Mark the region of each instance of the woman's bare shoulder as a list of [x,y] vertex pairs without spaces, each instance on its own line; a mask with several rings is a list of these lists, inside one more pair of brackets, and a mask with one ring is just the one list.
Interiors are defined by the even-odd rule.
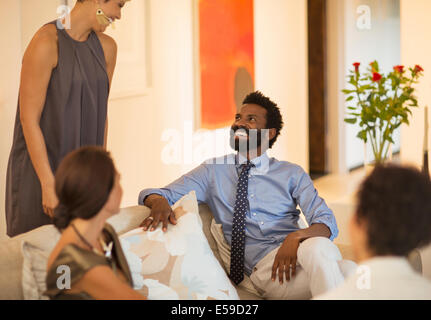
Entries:
[[115,40],[110,36],[106,34],[99,32],[97,33],[96,33],[102,46],[107,63],[110,64],[115,63],[116,58],[117,54],[117,45]]
[[53,24],[47,24],[43,26],[42,26],[35,34],[32,40],[33,41],[35,41],[44,45],[48,45],[57,47],[58,39],[56,26]]
[[29,55],[36,55],[42,59],[47,60],[53,64],[54,67],[57,63],[58,55],[58,39],[56,26],[52,24],[48,24],[41,27],[35,34],[29,44],[27,48],[25,53],[24,58]]
[[110,36],[106,34],[101,32],[98,32],[96,33],[101,43],[105,50],[105,47],[109,49],[117,48],[115,47],[117,46],[115,40]]

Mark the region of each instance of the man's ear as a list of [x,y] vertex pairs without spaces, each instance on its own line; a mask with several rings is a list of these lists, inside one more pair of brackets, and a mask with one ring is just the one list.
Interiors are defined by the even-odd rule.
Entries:
[[275,128],[271,128],[270,130],[269,128],[269,141],[270,141],[275,137],[277,132]]

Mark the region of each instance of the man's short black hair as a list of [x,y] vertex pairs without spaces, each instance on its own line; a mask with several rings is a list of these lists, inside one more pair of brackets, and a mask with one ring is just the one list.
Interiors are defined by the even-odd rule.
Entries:
[[356,214],[356,218],[359,223],[363,222],[367,231],[368,247],[373,254],[380,256],[386,255],[407,256],[412,250],[426,245],[431,242],[431,182],[429,178],[417,169],[410,167],[403,167],[392,164],[377,166],[361,185],[358,194],[358,204]]
[[274,138],[269,141],[269,148],[271,148],[274,143],[279,135],[281,130],[283,126],[283,122],[281,114],[277,104],[272,101],[267,97],[263,95],[260,91],[256,91],[247,95],[244,100],[242,104],[255,104],[260,106],[266,109],[267,113],[266,118],[266,129],[276,128],[276,134]]

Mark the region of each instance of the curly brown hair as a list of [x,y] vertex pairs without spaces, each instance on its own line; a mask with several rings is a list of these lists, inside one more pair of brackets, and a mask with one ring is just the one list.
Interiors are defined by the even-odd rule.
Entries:
[[274,128],[276,129],[276,134],[273,139],[269,140],[269,148],[271,148],[279,136],[284,124],[280,110],[276,103],[272,101],[258,90],[247,95],[244,100],[242,104],[255,104],[264,108],[267,112],[266,119],[267,123],[266,127],[269,129]]
[[412,250],[426,245],[431,242],[431,182],[429,178],[418,170],[412,167],[404,167],[391,164],[377,166],[369,176],[363,181],[357,194],[358,200],[356,218],[358,222],[365,222],[369,249],[376,255],[386,255],[407,256]]

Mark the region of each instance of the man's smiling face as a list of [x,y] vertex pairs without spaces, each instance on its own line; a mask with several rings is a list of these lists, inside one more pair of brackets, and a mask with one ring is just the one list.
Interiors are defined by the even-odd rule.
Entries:
[[235,120],[231,128],[230,137],[230,146],[237,151],[239,151],[241,143],[246,144],[247,150],[252,150],[261,146],[261,130],[266,129],[267,121],[266,117],[267,113],[266,109],[256,104],[244,104],[241,108],[240,112],[235,115]]

